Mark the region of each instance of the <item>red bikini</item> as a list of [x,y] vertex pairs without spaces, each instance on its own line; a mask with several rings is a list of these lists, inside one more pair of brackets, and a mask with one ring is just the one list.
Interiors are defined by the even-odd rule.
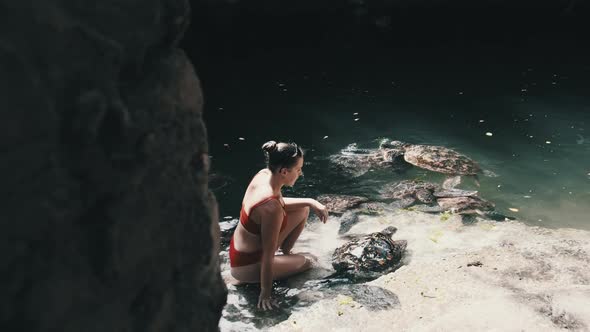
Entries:
[[[241,252],[235,249],[232,236],[230,243],[229,254],[231,267],[236,267],[254,264],[260,261],[262,256],[262,250],[254,252]],[[243,206],[240,212],[240,222],[245,229],[249,232],[257,235],[261,233],[261,226],[250,219],[246,213]],[[271,200],[276,199],[280,202],[279,197],[281,196],[276,195],[264,199],[252,206],[250,212],[255,208]],[[280,233],[282,233],[287,223],[287,215],[284,211],[284,217],[281,224]]]

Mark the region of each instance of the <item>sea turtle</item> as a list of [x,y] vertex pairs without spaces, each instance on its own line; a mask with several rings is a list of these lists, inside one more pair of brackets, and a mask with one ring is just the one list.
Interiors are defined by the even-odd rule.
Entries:
[[386,168],[391,168],[396,171],[402,171],[410,166],[403,158],[403,151],[399,149],[389,149],[385,148],[373,149],[368,149],[358,148],[355,142],[341,150],[339,154],[330,156],[330,160],[337,170],[350,174],[356,177],[360,176],[371,170]]
[[365,214],[368,215],[375,215],[385,210],[386,205],[382,203],[374,202],[369,201],[369,198],[358,196],[334,194],[325,194],[317,197],[318,201],[326,206],[329,212],[334,215],[339,216],[340,226],[338,233],[343,234],[349,231],[359,220],[359,215]]
[[437,199],[438,205],[444,210],[459,214],[463,216],[464,221],[470,221],[477,215],[478,215],[484,218],[499,221],[512,220],[515,218],[499,214],[495,209],[495,205],[492,203],[477,196],[472,196],[468,197],[446,197]]
[[326,206],[329,212],[336,215],[341,215],[347,211],[369,201],[369,199],[365,197],[359,196],[348,195],[334,194],[323,194],[316,198],[319,202]]
[[381,196],[386,199],[394,199],[395,201],[393,205],[399,208],[406,208],[416,203],[420,203],[430,205],[436,202],[435,192],[440,189],[439,185],[433,183],[414,180],[404,180],[385,187],[381,190]]
[[[433,183],[425,182],[414,180],[405,180],[386,187],[382,190],[382,197],[396,200],[391,205],[397,208],[406,208],[416,204],[412,209],[423,212],[434,213],[446,212],[447,211],[461,215],[465,221],[471,220],[477,215],[488,219],[497,220],[515,219],[502,215],[495,211],[494,204],[478,196],[478,191],[463,190],[451,187],[445,188]],[[450,186],[456,184],[451,181]]]
[[381,141],[379,149],[384,150],[390,150],[401,151],[405,161],[415,166],[436,172],[451,175],[466,175],[473,176],[478,184],[477,174],[483,171],[475,161],[464,155],[448,148],[440,146],[411,144],[387,139]]
[[403,240],[392,241],[392,236],[397,230],[395,227],[391,226],[380,232],[372,233],[357,239],[352,240],[337,248],[332,255],[332,264],[337,273],[350,276],[354,278],[367,278],[376,277],[380,275],[391,271],[398,267],[407,246],[407,241]]
[[417,207],[418,211],[434,213],[449,211],[447,212],[455,213],[461,216],[464,222],[468,222],[473,221],[475,217],[479,215],[484,218],[498,221],[511,220],[515,218],[509,217],[496,212],[494,204],[476,195],[471,196],[441,197],[437,198],[438,207]]

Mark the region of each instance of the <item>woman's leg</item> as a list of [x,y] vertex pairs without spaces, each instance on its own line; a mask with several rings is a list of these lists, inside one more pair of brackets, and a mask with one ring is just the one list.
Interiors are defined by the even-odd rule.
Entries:
[[302,232],[305,226],[305,224],[308,218],[310,209],[307,207],[299,209],[287,212],[287,225],[283,232],[279,236],[279,242],[278,240],[279,247],[285,255],[288,255]]
[[[279,280],[305,271],[311,268],[311,261],[302,255],[294,254],[289,255],[275,255],[273,263],[273,280]],[[240,282],[253,283],[260,283],[260,263],[231,268],[231,275]]]

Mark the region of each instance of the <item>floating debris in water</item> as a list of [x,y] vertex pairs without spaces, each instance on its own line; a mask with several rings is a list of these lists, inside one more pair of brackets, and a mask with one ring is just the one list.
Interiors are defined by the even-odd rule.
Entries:
[[229,148],[229,144],[226,143],[222,145],[225,146],[223,147]]
[[507,209],[513,212],[519,212],[519,209],[515,208],[509,208]]
[[485,135],[490,137],[493,136],[493,133],[489,132],[485,132],[487,133]]
[[496,186],[499,188],[501,188],[502,185],[500,184]]
[[545,141],[546,144],[551,144],[551,141]]
[[220,111],[223,111],[225,109],[222,107],[218,107],[219,112]]
[[359,118],[355,118],[354,121],[359,121],[361,119]]
[[482,119],[480,119],[479,122],[481,123],[486,122]]
[[238,138],[240,141],[244,141],[246,139],[242,137],[238,137]]
[[352,114],[355,116],[359,114],[360,113],[356,112]]
[[526,195],[522,197],[529,199],[532,197],[528,195]]
[[326,139],[330,136],[324,136],[323,139]]

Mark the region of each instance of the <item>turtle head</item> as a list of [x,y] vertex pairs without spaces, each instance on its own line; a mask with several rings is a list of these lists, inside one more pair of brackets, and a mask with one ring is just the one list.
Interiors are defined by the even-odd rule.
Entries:
[[388,227],[381,232],[386,235],[391,236],[395,233],[397,232],[397,228],[393,226],[390,226]]
[[385,138],[380,141],[379,149],[397,149],[402,150],[409,145],[409,144],[399,141]]

